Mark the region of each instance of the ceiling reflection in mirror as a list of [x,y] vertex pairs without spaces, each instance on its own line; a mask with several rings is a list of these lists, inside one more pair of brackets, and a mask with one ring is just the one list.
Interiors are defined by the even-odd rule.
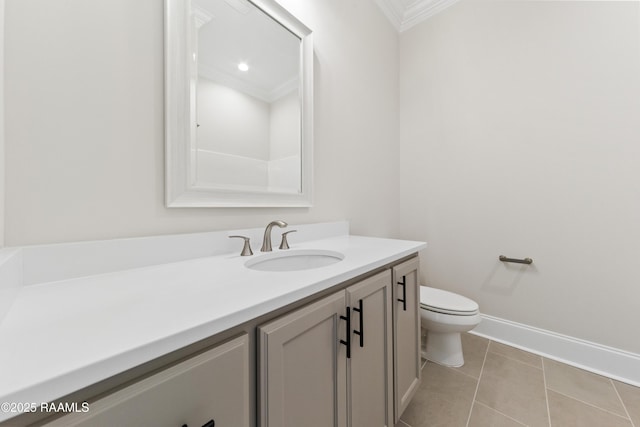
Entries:
[[191,91],[195,102],[195,114],[191,114],[191,126],[195,135],[191,142],[191,179],[193,187],[253,192],[298,193],[302,192],[301,159],[300,46],[301,39],[246,0],[191,0],[191,15],[190,20],[193,54]]

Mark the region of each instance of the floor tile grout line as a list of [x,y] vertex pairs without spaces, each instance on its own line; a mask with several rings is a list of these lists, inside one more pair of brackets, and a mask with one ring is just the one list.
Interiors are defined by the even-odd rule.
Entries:
[[491,341],[487,342],[487,346],[483,360],[482,365],[474,393],[473,399],[472,399],[466,424],[466,427],[470,426],[469,425],[473,409],[474,404],[476,400],[477,393],[478,393],[479,386],[486,361],[487,355],[488,354]]
[[474,404],[476,403],[498,413],[503,416],[525,427],[529,427],[527,425],[520,421],[496,409],[489,406],[488,405],[476,400],[474,400]]
[[546,378],[546,373],[544,361],[544,358],[541,358],[542,367],[543,381],[545,395],[545,399],[547,411],[548,421],[550,427],[552,426],[551,419],[550,407],[549,403],[548,390]]
[[398,421],[408,427],[412,427],[410,425],[405,422],[401,419]]
[[458,369],[450,367],[446,367],[449,369],[451,369],[455,372],[466,376],[477,381],[479,380],[479,377],[476,377],[470,374]]
[[[506,358],[526,365],[537,369],[544,369],[542,368],[515,358],[506,355],[501,353],[494,352],[489,350],[490,353],[498,355]],[[541,364],[542,362],[542,356],[536,355],[534,355],[541,358]],[[519,350],[524,352],[526,352],[523,350]],[[503,345],[507,346],[504,344],[503,344]],[[514,348],[516,347],[511,347]],[[532,354],[534,353],[529,353]]]
[[[565,397],[591,407],[615,416],[624,420],[631,421],[631,419],[626,417],[625,416],[611,411],[582,400],[559,391],[552,388],[548,388],[548,390],[552,391]],[[626,407],[622,406],[625,410],[626,413]]]
[[611,378],[608,379],[611,383],[617,396],[621,403],[630,422],[632,427],[635,427],[635,424],[628,411],[623,399],[622,398],[615,384]]
[[488,353],[490,353],[494,356],[501,358],[507,359],[507,360],[515,362],[523,366],[528,368],[532,368],[537,370],[543,372],[543,369],[521,361],[504,355],[502,354],[489,351]]

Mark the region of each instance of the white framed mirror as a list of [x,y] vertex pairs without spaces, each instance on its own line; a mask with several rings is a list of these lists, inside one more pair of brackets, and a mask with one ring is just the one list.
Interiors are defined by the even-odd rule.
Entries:
[[165,103],[166,203],[168,207],[307,207],[312,205],[313,147],[313,48],[311,31],[298,20],[273,0],[165,0]]

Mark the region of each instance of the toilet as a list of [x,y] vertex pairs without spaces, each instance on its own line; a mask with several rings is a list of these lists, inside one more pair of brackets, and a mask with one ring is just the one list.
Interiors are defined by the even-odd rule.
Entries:
[[430,361],[449,367],[461,367],[464,363],[461,341],[461,332],[468,332],[480,323],[479,306],[475,301],[451,292],[425,286],[420,286],[420,313],[423,336],[426,331],[426,347],[423,338],[422,357]]

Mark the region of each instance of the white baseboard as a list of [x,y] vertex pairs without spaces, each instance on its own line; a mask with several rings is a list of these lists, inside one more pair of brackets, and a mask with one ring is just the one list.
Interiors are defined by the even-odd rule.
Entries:
[[606,376],[632,385],[640,387],[640,355],[549,331],[491,316],[481,314],[482,321],[471,333],[536,354],[580,368],[597,374]]

